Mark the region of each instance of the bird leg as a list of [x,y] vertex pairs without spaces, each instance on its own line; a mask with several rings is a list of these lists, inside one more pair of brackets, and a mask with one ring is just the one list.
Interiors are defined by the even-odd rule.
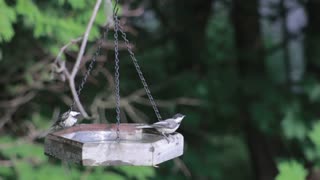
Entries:
[[170,142],[169,137],[166,135],[165,134],[163,131],[162,134],[166,139],[168,142],[169,144]]

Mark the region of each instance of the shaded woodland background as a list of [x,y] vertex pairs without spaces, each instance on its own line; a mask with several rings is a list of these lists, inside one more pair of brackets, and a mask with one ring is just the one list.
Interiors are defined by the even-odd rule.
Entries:
[[[63,82],[60,75],[53,72],[53,63],[61,47],[71,41],[83,35],[93,9],[95,1],[83,0],[60,0],[54,1],[26,0],[0,0],[0,179],[119,179],[228,179],[287,180],[320,179],[320,112],[320,32],[320,0],[183,0],[163,0],[159,1],[137,0],[120,1],[121,23],[130,39],[145,76],[164,117],[170,117],[177,112],[187,115],[179,131],[185,136],[185,154],[181,158],[161,164],[160,168],[146,167],[108,167],[91,168],[72,165],[69,171],[60,161],[50,160],[43,153],[43,138],[39,137],[47,130],[59,114],[67,110],[73,100],[67,82]],[[102,44],[102,54],[97,59],[97,63],[80,97],[89,114],[95,118],[92,122],[115,123],[114,101],[112,97],[114,64],[113,43],[113,30]],[[120,46],[120,71],[122,103],[122,122],[155,122],[156,118],[148,102],[122,40]],[[102,36],[107,19],[111,19],[112,9],[108,0],[101,6],[90,36],[89,41],[80,71],[77,78],[77,84],[85,72]],[[76,43],[66,50],[61,58],[69,69],[74,64],[80,43]],[[83,121],[91,124],[90,120]]]

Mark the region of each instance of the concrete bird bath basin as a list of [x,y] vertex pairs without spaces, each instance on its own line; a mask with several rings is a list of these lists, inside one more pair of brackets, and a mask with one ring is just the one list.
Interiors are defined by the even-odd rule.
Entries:
[[62,160],[67,162],[78,163],[85,166],[108,166],[123,165],[146,166],[154,166],[168,160],[181,156],[183,153],[184,138],[181,134],[177,133],[170,135],[169,142],[160,134],[146,132],[141,129],[137,129],[136,126],[142,124],[120,124],[119,128],[120,132],[119,136],[119,140],[117,140],[117,124],[81,124],[73,127],[50,133],[45,137],[45,154]]

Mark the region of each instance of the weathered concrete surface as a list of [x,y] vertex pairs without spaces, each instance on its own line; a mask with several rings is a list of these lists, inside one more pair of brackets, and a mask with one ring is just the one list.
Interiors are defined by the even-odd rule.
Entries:
[[80,125],[49,134],[46,138],[45,143],[45,154],[50,155],[65,161],[70,162],[79,163],[86,166],[100,166],[123,165],[153,166],[163,162],[177,157],[183,155],[183,150],[184,140],[182,135],[178,133],[171,135],[168,142],[162,135],[147,133],[141,131],[143,130],[135,128],[138,124],[120,124],[120,140],[116,140],[117,135],[116,130],[116,126],[113,124],[83,124]]

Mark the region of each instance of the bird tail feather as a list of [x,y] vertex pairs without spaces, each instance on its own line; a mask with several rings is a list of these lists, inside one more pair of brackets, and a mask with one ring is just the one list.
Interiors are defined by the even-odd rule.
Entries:
[[141,126],[137,126],[135,127],[139,129],[148,128],[154,128],[152,126],[148,125],[139,125]]

